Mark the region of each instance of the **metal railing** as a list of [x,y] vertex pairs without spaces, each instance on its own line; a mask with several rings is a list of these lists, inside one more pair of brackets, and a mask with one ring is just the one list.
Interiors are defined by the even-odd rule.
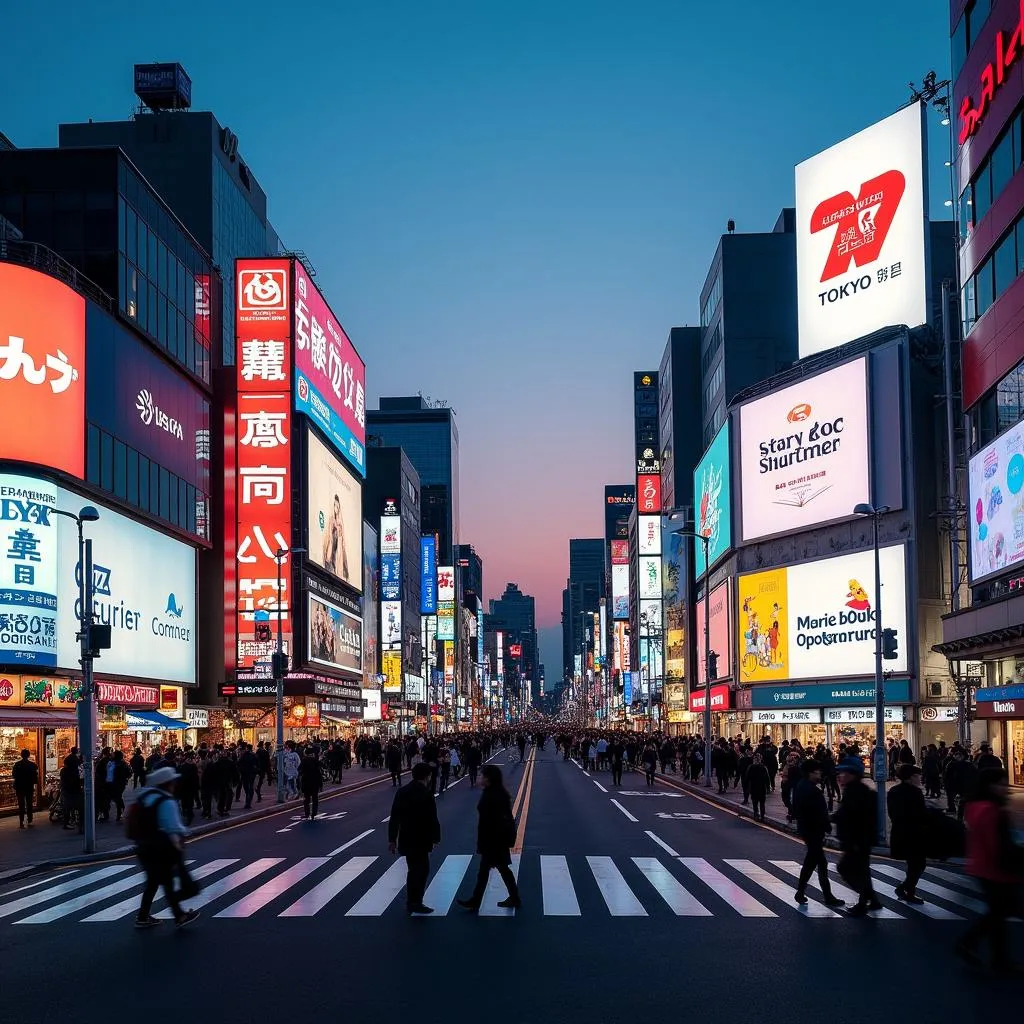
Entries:
[[0,261],[15,263],[41,272],[62,281],[75,290],[91,299],[110,313],[116,313],[116,306],[114,298],[57,253],[45,246],[35,242],[7,239],[0,237]]

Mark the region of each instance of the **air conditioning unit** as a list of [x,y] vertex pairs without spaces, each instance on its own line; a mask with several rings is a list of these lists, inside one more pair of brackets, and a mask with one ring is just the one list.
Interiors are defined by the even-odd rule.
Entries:
[[944,681],[940,679],[929,679],[926,683],[926,690],[929,698],[941,698],[944,694]]

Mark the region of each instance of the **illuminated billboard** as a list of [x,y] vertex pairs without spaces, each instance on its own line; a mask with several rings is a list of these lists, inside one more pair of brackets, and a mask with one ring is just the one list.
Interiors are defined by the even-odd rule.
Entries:
[[969,515],[971,579],[975,583],[1019,564],[1024,558],[1024,436],[1024,423],[1018,423],[980,450],[969,461]]
[[327,666],[331,668],[362,679],[362,623],[359,618],[322,597],[308,594],[308,656],[310,662]]
[[307,530],[306,559],[358,591],[362,592],[362,485],[310,428],[307,432],[306,488]]
[[638,551],[640,555],[661,555],[661,539],[662,525],[660,516],[645,516],[638,516]]
[[[729,419],[727,419],[714,438],[694,472],[694,493],[697,506],[696,532],[709,539],[708,554],[712,566],[732,545],[731,522],[730,440]],[[693,542],[696,576],[702,576],[707,568],[705,564],[705,544],[694,537]]]
[[[729,578],[713,589],[708,598],[710,613],[709,641],[711,650],[718,655],[715,680],[731,677],[732,671],[731,612],[731,583]],[[705,604],[703,599],[698,599],[695,608],[696,613],[695,644],[697,667],[697,680],[700,685],[704,685],[706,678],[706,659],[704,626],[705,620]]]
[[628,564],[614,564],[611,569],[612,591],[612,620],[629,620],[629,602],[630,568]]

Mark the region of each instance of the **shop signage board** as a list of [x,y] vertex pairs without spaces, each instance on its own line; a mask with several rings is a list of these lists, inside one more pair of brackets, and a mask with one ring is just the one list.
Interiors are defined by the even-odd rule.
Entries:
[[955,706],[945,706],[921,705],[918,711],[920,722],[955,722],[958,718],[958,708]]
[[979,704],[1000,700],[1024,700],[1024,684],[1013,684],[995,687],[979,688],[974,691],[975,701]]
[[209,713],[208,709],[202,708],[186,708],[186,721],[189,728],[200,729],[204,729],[209,727]]
[[[731,518],[730,429],[727,418],[694,471],[694,492],[698,507],[696,533],[708,538],[708,553],[712,565],[732,546]],[[705,571],[705,546],[703,541],[692,538],[696,576],[700,577]]]
[[37,675],[1,675],[0,680],[0,707],[9,707],[72,708],[77,703],[80,693],[80,684],[78,680],[63,678],[46,677]]
[[[802,685],[776,687],[770,686],[756,686],[749,689],[752,709],[768,709],[792,707],[862,706],[875,700],[875,687],[872,679],[864,682],[811,683]],[[884,695],[887,704],[905,705],[910,703],[910,681],[906,679],[890,679],[884,683]]]
[[[708,635],[711,651],[717,653],[716,678],[730,678],[732,674],[732,660],[733,656],[730,625],[731,609],[731,578],[728,578],[711,591],[708,600],[710,611],[710,624]],[[702,686],[706,678],[705,635],[704,631],[705,603],[703,599],[698,599],[695,604],[696,624],[694,639],[696,646],[697,676],[699,682]]]
[[1024,718],[1024,700],[1016,699],[1012,700],[997,700],[977,704],[976,719],[1013,719]]
[[384,692],[391,693],[402,693],[402,651],[382,651],[382,673],[385,678],[383,685]]
[[159,688],[154,686],[101,682],[96,683],[98,701],[102,704],[111,704],[142,708],[156,708],[159,703]]
[[[824,721],[830,724],[855,724],[875,721],[875,707],[859,707],[857,708],[825,708]],[[905,715],[903,706],[885,706],[884,711],[884,720],[889,723],[901,723],[905,721]]]
[[[729,710],[733,705],[731,688],[727,685],[715,685],[710,688],[711,706],[712,711]],[[691,712],[702,712],[705,708],[705,688],[700,688],[690,693],[689,703]]]
[[756,724],[819,724],[822,720],[822,709],[782,709],[780,710],[756,710],[752,712],[752,722]]

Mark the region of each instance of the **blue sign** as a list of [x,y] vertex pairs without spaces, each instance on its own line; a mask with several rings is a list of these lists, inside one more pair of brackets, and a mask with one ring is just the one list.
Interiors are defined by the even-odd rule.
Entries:
[[401,558],[400,553],[381,553],[381,563],[380,583],[381,597],[382,601],[400,601],[402,597]]
[[1024,684],[1013,684],[1004,686],[975,689],[974,694],[976,702],[981,703],[1009,700],[1024,700]]
[[296,411],[305,414],[320,427],[337,450],[364,478],[366,474],[365,459],[365,448],[342,418],[336,413],[304,373],[295,370],[295,399]]
[[[751,708],[758,709],[798,708],[840,706],[861,706],[875,702],[875,687],[873,679],[860,682],[841,681],[833,683],[816,683],[788,686],[755,686],[751,688]],[[884,698],[887,705],[906,704],[910,702],[910,681],[906,679],[891,679],[884,683]]]
[[484,623],[484,614],[482,602],[478,605],[477,622],[478,629],[477,642],[477,660],[479,664],[483,665],[485,660],[484,643],[484,636],[485,632]]
[[624,703],[626,707],[631,707],[633,700],[633,672],[623,672],[624,684]]
[[[708,554],[711,565],[732,546],[731,529],[730,442],[729,423],[727,419],[712,442],[694,472],[694,493],[696,504],[695,530],[699,535],[709,537]],[[705,571],[705,546],[702,540],[693,538],[696,576],[701,576]]]
[[437,610],[436,549],[436,538],[432,536],[421,537],[421,556],[420,560],[421,576],[421,614],[436,614]]

